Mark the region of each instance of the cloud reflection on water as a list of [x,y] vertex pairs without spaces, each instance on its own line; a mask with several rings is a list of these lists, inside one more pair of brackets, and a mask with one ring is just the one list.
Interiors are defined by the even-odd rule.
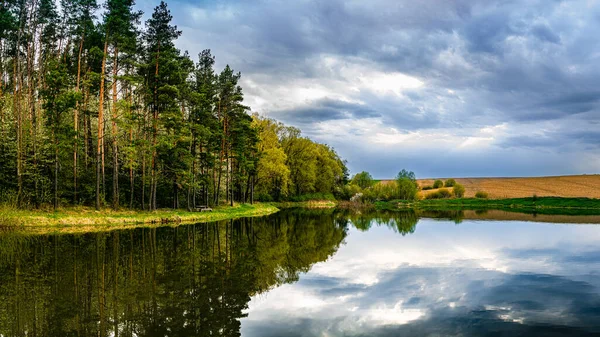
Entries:
[[600,333],[600,276],[597,271],[600,264],[600,228],[593,225],[563,225],[521,222],[488,222],[466,221],[459,224],[424,219],[420,221],[414,234],[401,236],[385,226],[374,225],[367,233],[351,229],[343,247],[328,261],[317,264],[295,284],[288,284],[253,298],[249,304],[248,317],[242,320],[242,334],[246,336],[335,336],[349,335],[389,336],[402,334],[415,335],[488,335],[493,334],[520,335],[583,335]]

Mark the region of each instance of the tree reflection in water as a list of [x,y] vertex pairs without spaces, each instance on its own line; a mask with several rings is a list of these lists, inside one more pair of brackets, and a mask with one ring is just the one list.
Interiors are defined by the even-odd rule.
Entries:
[[32,237],[15,235],[0,236],[0,336],[79,336],[83,335],[110,336],[240,336],[240,321],[252,296],[284,283],[294,282],[316,262],[323,261],[334,254],[346,236],[347,226],[344,219],[336,218],[332,212],[282,212],[274,216],[176,227],[151,228],[82,235],[60,235]]

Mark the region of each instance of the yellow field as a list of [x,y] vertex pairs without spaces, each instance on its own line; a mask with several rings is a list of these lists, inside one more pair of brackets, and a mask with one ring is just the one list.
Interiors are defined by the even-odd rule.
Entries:
[[[488,193],[489,197],[494,199],[507,198],[511,198],[530,197],[534,195],[541,196],[574,197],[579,197],[600,198],[600,175],[597,174],[593,175],[585,175],[538,177],[514,178],[455,178],[456,181],[464,186],[466,190],[465,197],[474,197],[477,191],[483,191]],[[417,181],[420,187],[433,185],[434,179],[422,179]],[[420,191],[420,194],[424,195],[436,191],[436,190]],[[445,178],[440,180],[445,181]]]

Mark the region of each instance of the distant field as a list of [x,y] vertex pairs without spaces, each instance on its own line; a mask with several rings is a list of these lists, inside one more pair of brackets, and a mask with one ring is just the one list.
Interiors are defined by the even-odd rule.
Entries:
[[[507,198],[519,198],[530,197],[534,195],[540,196],[577,197],[600,198],[600,175],[576,175],[572,176],[535,177],[519,178],[455,178],[456,181],[464,186],[466,190],[465,197],[474,197],[477,191],[484,191],[488,193],[489,197],[494,199]],[[433,185],[434,179],[422,179],[417,181],[420,187]],[[423,195],[436,191],[436,190],[420,191]],[[445,179],[439,179],[445,181]]]

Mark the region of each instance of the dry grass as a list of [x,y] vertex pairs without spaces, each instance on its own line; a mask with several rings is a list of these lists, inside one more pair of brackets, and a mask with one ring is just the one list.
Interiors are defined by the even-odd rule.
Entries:
[[[463,185],[466,189],[465,196],[467,198],[475,197],[476,191],[484,191],[488,193],[490,199],[517,198],[531,197],[535,195],[540,197],[544,196],[567,197],[577,197],[600,198],[600,175],[574,175],[572,176],[530,177],[518,178],[455,178],[456,182]],[[434,179],[419,179],[418,183],[420,187],[429,186],[433,185]],[[437,189],[419,192],[422,196],[437,191]]]

